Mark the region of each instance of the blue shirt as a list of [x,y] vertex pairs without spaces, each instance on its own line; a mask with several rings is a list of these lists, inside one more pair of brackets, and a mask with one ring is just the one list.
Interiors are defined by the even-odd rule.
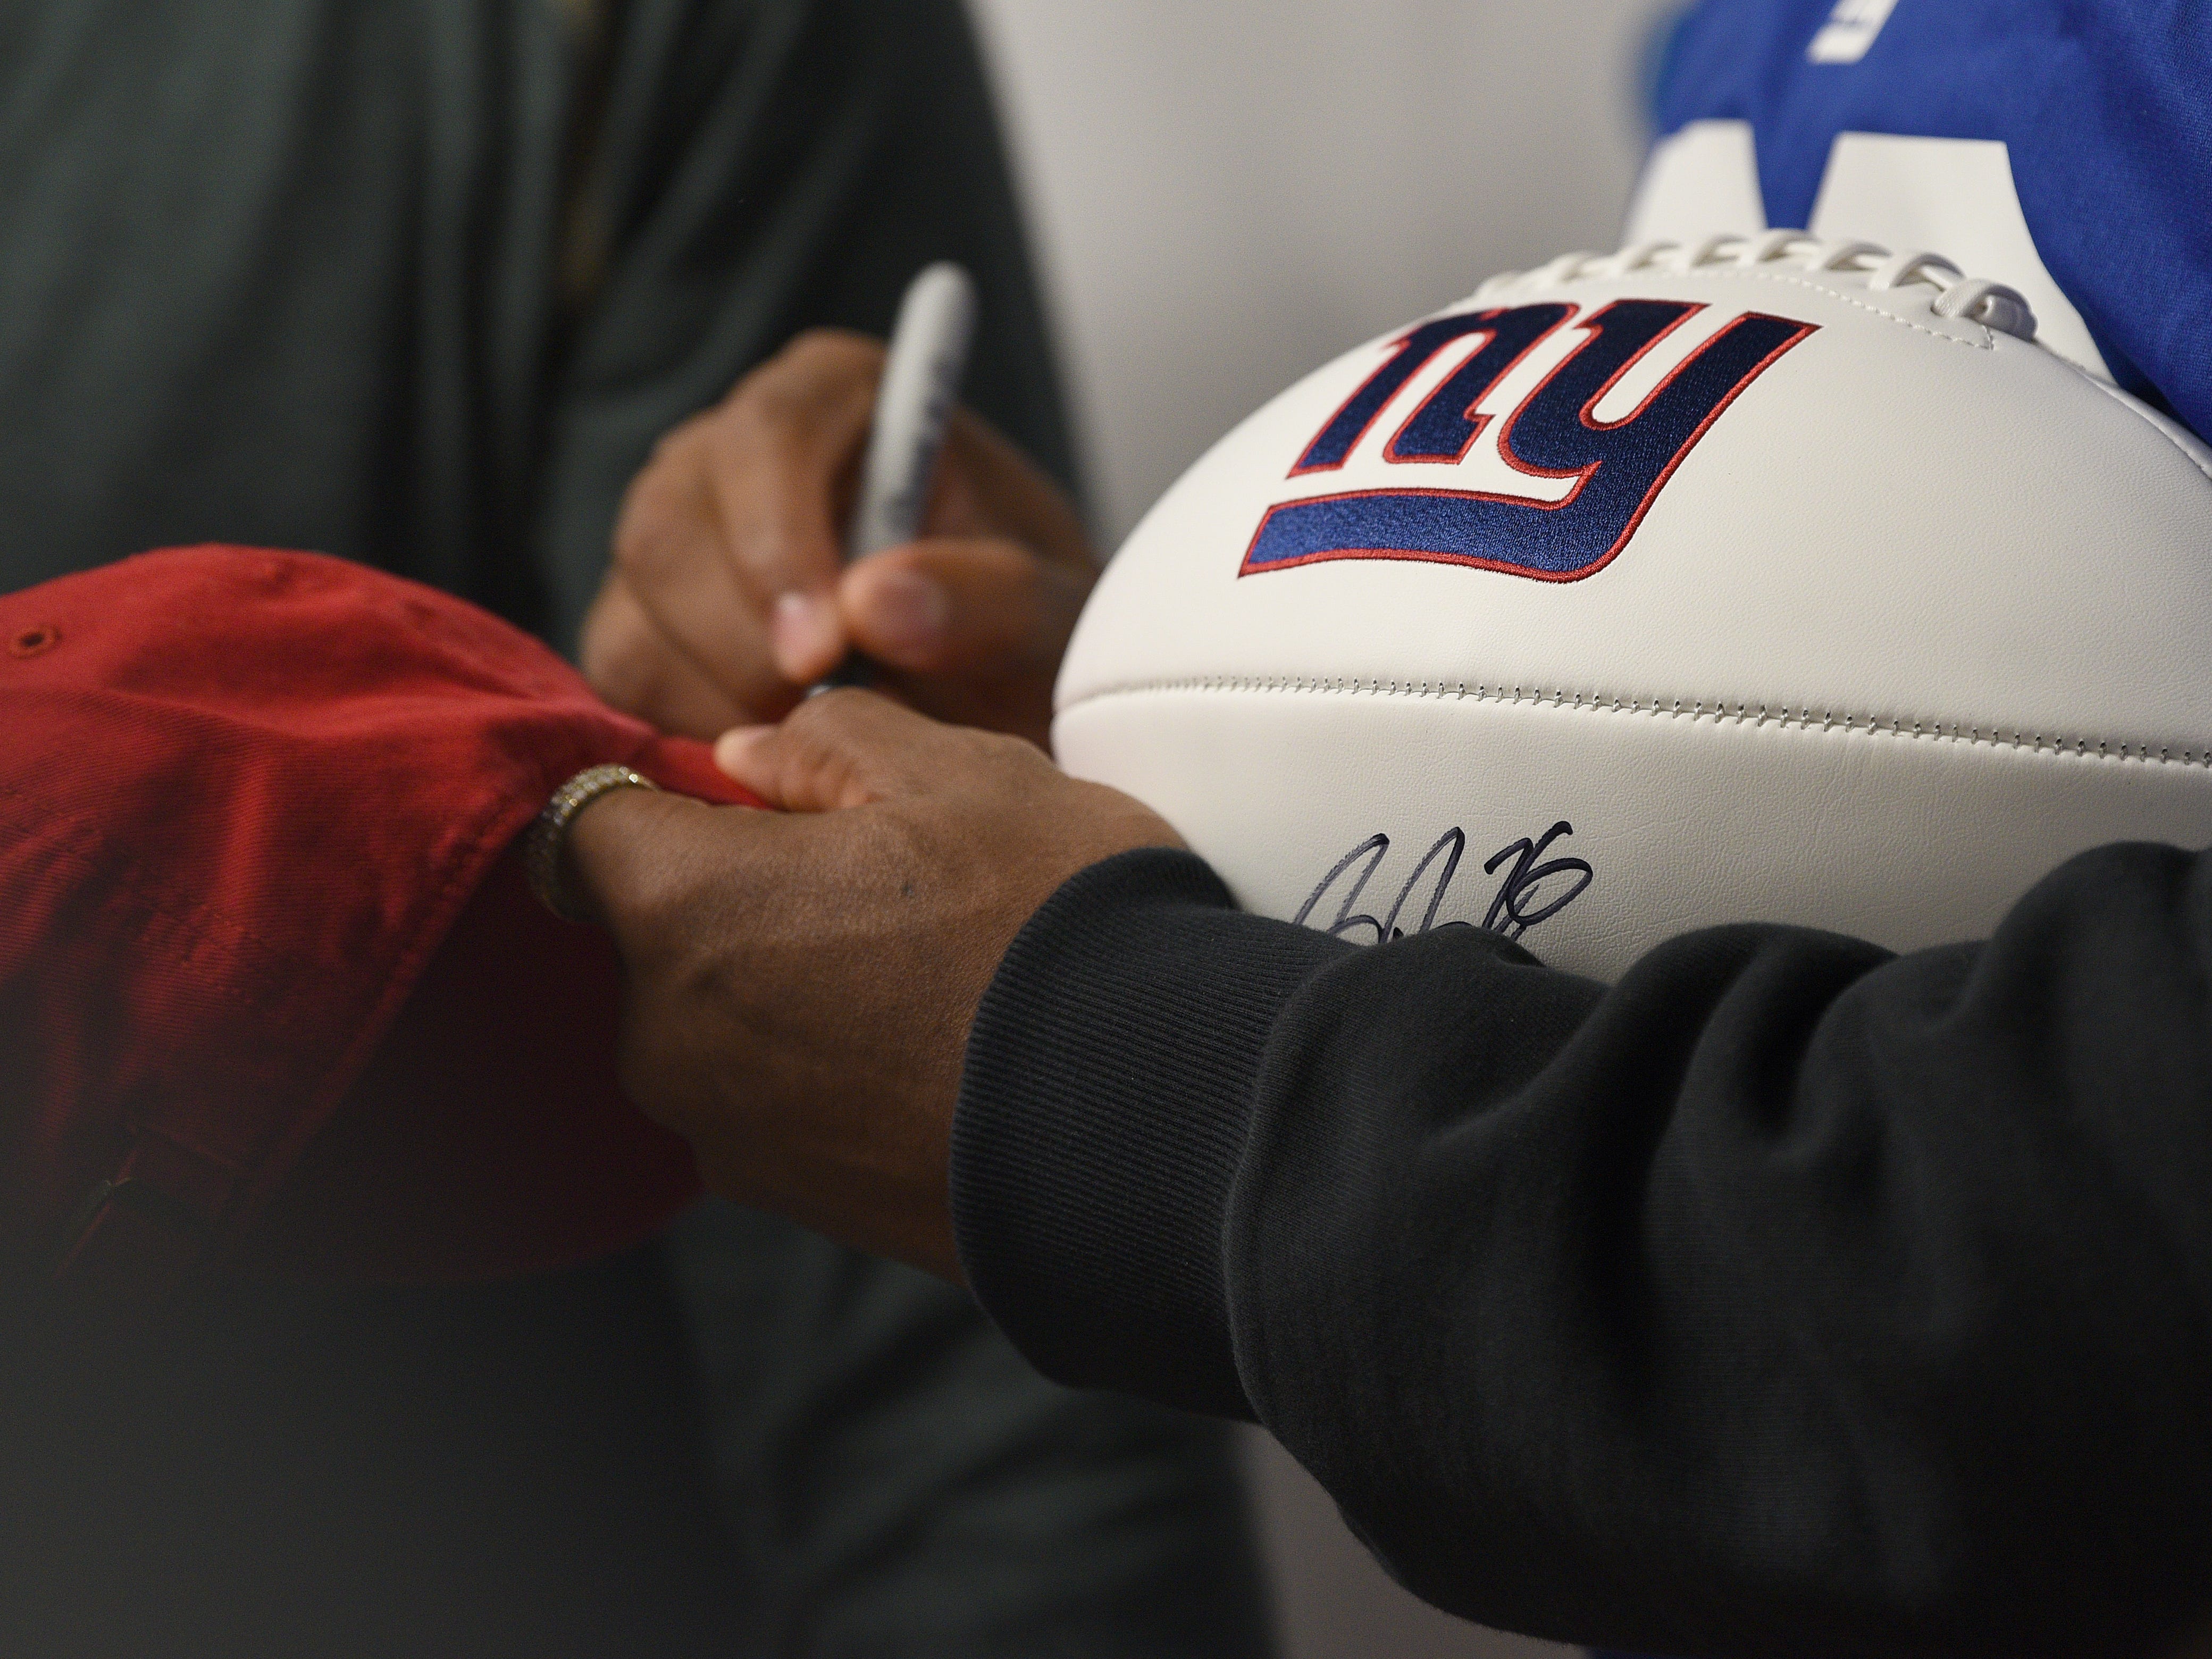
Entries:
[[[1656,113],[1662,134],[1678,134],[1694,123],[1744,123],[1767,223],[1847,233],[1850,226],[1814,224],[1816,206],[1842,152],[1838,135],[1862,134],[1936,141],[1983,141],[1965,149],[2008,160],[2019,214],[2050,280],[2070,303],[2101,362],[2069,351],[2130,391],[2169,408],[2200,434],[2212,434],[2212,7],[2201,0],[1705,0],[1677,27],[1660,72]],[[1992,211],[1988,171],[1943,173],[1954,149],[1929,145],[1930,174],[1976,181],[1957,205],[1979,214]],[[1892,143],[1861,149],[1880,159],[1872,178],[1905,178],[1912,155]],[[2013,281],[2006,269],[1968,271]]]

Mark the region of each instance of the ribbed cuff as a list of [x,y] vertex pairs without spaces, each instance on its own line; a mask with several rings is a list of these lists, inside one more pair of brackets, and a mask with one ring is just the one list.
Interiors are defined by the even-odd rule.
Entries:
[[952,1142],[951,1191],[956,1236],[968,1280],[983,1306],[1041,1372],[1068,1384],[1119,1389],[1186,1409],[1249,1419],[1252,1413],[1237,1372],[1224,1291],[1222,1227],[1263,1051],[1280,1008],[1311,974],[1354,948],[1316,932],[1238,913],[1213,872],[1188,853],[1152,848],[1116,856],[1073,878],[1032,918],[1009,949],[981,1004],[969,1042]]

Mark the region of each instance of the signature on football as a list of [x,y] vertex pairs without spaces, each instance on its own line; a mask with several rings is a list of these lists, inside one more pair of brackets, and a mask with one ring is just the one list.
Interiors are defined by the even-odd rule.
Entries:
[[[1299,925],[1312,925],[1311,917],[1348,875],[1334,916],[1323,930],[1331,935],[1375,943],[1443,927],[1470,924],[1436,921],[1461,866],[1467,843],[1464,830],[1455,827],[1438,838],[1407,877],[1389,911],[1381,916],[1356,909],[1391,847],[1388,835],[1370,836],[1338,860],[1292,918]],[[1561,912],[1589,886],[1595,876],[1590,864],[1577,856],[1544,857],[1556,840],[1574,834],[1570,822],[1557,821],[1540,839],[1522,838],[1497,851],[1481,867],[1486,877],[1506,868],[1480,926],[1517,941],[1530,929]],[[1430,883],[1418,921],[1401,926],[1426,879]]]

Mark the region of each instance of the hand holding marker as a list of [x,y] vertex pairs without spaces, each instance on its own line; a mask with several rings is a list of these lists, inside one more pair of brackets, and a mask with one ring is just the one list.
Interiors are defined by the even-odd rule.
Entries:
[[[964,368],[977,308],[973,283],[963,267],[942,261],[925,268],[913,280],[902,301],[874,409],[860,489],[848,535],[845,556],[848,566],[884,550],[914,540],[921,529],[932,479]],[[866,660],[854,653],[820,686],[865,684],[870,675]]]

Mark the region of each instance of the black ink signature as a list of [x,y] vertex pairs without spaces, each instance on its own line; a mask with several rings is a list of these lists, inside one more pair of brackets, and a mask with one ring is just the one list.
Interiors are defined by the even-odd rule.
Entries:
[[[1353,938],[1366,933],[1369,943],[1402,938],[1407,931],[1398,924],[1424,880],[1434,870],[1433,884],[1413,933],[1470,923],[1435,921],[1464,856],[1466,835],[1455,826],[1437,840],[1407,877],[1385,916],[1354,911],[1391,846],[1388,835],[1370,836],[1340,860],[1319,883],[1292,919],[1304,926],[1333,886],[1356,866],[1361,866],[1325,931],[1334,937]],[[1516,941],[1533,927],[1560,912],[1588,888],[1595,878],[1591,865],[1578,857],[1562,857],[1538,862],[1558,838],[1573,834],[1572,824],[1562,819],[1536,841],[1522,838],[1498,851],[1482,867],[1488,876],[1512,860],[1480,926]],[[1571,884],[1532,909],[1540,886],[1558,877],[1571,878]]]

